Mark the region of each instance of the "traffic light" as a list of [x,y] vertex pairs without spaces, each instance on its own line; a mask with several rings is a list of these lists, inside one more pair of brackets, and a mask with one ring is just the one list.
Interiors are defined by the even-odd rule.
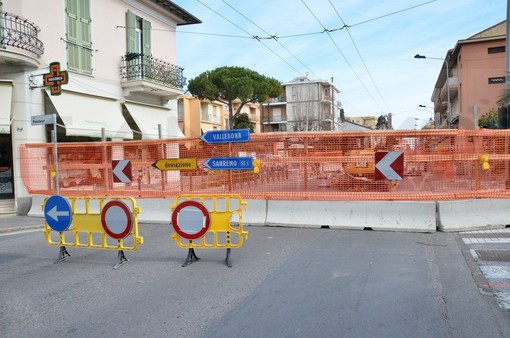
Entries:
[[481,164],[482,170],[489,170],[490,168],[489,162],[489,158],[488,154],[482,154],[480,157]]
[[260,159],[253,159],[253,172],[257,174],[260,172],[260,166],[261,162]]

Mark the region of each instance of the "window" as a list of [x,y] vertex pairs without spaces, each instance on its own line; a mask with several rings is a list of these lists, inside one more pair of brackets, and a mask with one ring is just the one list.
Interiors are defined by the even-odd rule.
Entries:
[[135,53],[142,54],[146,56],[152,55],[151,48],[151,22],[141,18],[137,16],[132,12],[128,11],[126,15],[127,27],[127,53]]
[[499,46],[497,47],[489,47],[488,50],[488,54],[503,53],[505,52],[505,46]]
[[87,74],[92,74],[92,56],[91,27],[90,4],[90,0],[66,0],[66,29],[67,51],[67,63],[68,69]]

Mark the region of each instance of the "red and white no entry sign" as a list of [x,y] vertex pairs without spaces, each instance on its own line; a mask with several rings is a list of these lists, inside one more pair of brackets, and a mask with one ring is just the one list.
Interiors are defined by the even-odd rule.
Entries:
[[115,239],[122,239],[128,236],[131,232],[133,224],[132,215],[130,210],[126,203],[119,201],[115,200],[107,203],[103,208],[101,214],[101,221],[104,231],[111,237]]
[[208,230],[210,226],[210,214],[204,205],[195,201],[184,201],[177,206],[173,211],[171,216],[172,226],[179,236],[189,240],[193,240],[202,237]]

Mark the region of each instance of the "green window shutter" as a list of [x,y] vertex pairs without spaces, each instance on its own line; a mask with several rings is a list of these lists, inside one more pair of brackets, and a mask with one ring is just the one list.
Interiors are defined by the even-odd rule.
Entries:
[[78,35],[78,5],[77,0],[66,0],[66,22],[67,40],[72,42],[67,44],[67,48],[68,68],[75,70],[79,70],[80,66],[79,58]]
[[151,46],[151,22],[144,19],[143,18],[142,25],[142,29],[143,49],[143,54],[147,56],[151,56],[152,55]]
[[136,52],[136,37],[135,33],[136,27],[136,15],[129,11],[126,14],[126,21],[127,43],[127,48],[126,52],[129,53]]
[[67,46],[68,68],[77,71],[89,74],[92,74],[91,25],[90,0],[66,0],[66,19],[67,39],[69,42]]
[[67,27],[67,39],[74,42],[78,42],[78,5],[77,0],[66,0]]
[[91,29],[90,4],[90,0],[81,0],[80,3],[80,39],[79,44],[90,47],[91,45]]
[[79,16],[80,24],[80,39],[79,44],[84,47],[80,47],[80,58],[81,62],[80,67],[83,72],[90,74],[92,73],[92,52],[91,48],[92,44],[91,39],[91,21],[90,4],[90,0],[80,0],[80,18]]

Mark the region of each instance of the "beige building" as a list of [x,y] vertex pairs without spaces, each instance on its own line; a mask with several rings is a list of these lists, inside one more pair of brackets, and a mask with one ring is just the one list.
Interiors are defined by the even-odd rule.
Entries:
[[373,116],[364,116],[360,117],[347,117],[346,120],[353,123],[364,126],[371,129],[376,129],[377,121],[377,117]]
[[[16,210],[20,214],[26,213],[31,204],[31,199],[20,178],[19,149],[20,144],[51,142],[52,125],[31,126],[31,116],[55,114],[58,125],[57,130],[58,142],[69,142],[111,140],[134,140],[182,137],[177,118],[177,97],[183,94],[186,81],[182,68],[176,65],[176,29],[182,25],[201,23],[199,19],[169,0],[68,0],[64,1],[0,0],[0,212]],[[51,83],[63,82],[60,95],[55,95],[44,82],[44,74]]]
[[224,104],[218,101],[201,100],[192,96],[180,96],[178,100],[178,114],[179,126],[186,137],[198,137],[207,131],[216,130],[221,130],[225,129],[223,123],[224,108]]
[[[250,119],[253,129],[255,133],[261,133],[261,104],[257,103],[246,103],[242,108],[240,113],[246,113]],[[224,115],[224,125],[229,127],[229,115],[228,106],[225,106]],[[241,103],[240,99],[236,99],[233,103],[234,113],[238,109]]]
[[[505,87],[506,71],[505,61],[506,57],[506,20],[466,39],[458,41],[454,48],[447,52],[432,95],[431,100],[434,104],[435,117],[434,122],[436,128],[444,128],[473,129],[478,128],[478,118],[492,110],[498,108],[498,102]],[[451,107],[451,111],[448,115],[448,93]],[[450,121],[447,120],[450,114]]]

